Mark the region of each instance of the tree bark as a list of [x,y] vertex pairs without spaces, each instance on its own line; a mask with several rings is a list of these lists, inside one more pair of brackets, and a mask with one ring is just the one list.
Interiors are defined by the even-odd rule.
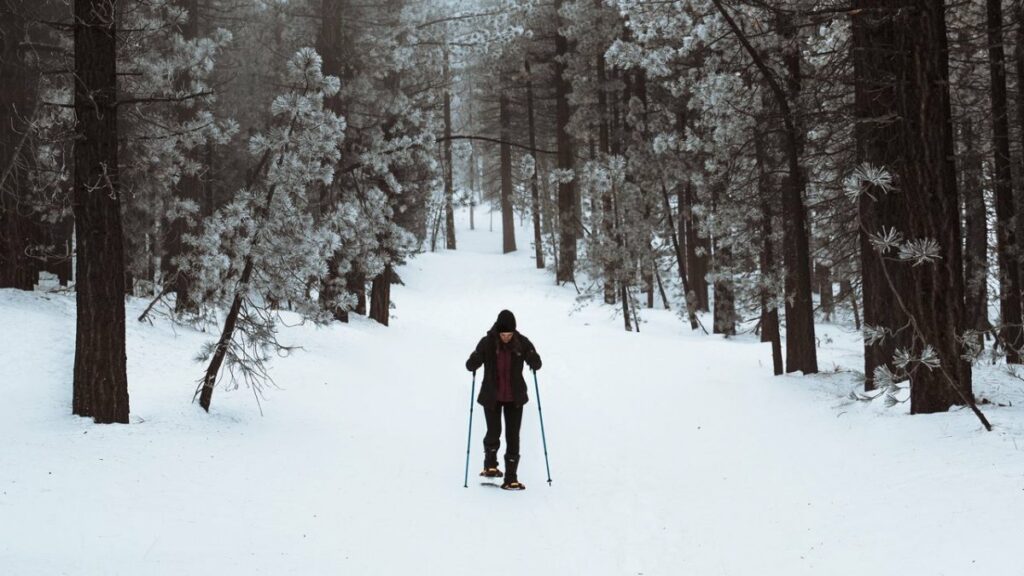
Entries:
[[[599,124],[599,132],[598,143],[600,152],[605,159],[611,152],[611,137],[609,116],[606,65],[603,52],[598,54],[596,69],[598,85],[597,89]],[[603,233],[599,240],[602,245],[606,246],[610,244],[616,233],[612,202],[612,189],[607,189],[602,193],[601,202],[601,228]],[[604,303],[611,305],[616,304],[616,272],[610,258],[605,257],[603,265],[604,281]]]
[[98,423],[128,423],[129,401],[126,370],[124,294],[125,270],[118,177],[116,50],[116,3],[109,0],[74,0],[74,105],[77,122],[74,155],[74,183],[73,206],[77,239],[76,300],[77,305],[76,342],[73,384],[73,414],[92,417]]
[[[568,41],[562,33],[556,30],[555,41],[554,78],[556,102],[556,120],[557,166],[562,175],[572,173],[574,167],[572,141],[568,131],[570,116],[568,97],[570,89],[563,61],[568,53]],[[567,182],[561,177],[558,184],[559,258],[556,280],[560,283],[574,281],[577,256],[577,234],[576,215],[577,203],[574,179]],[[562,19],[559,12],[564,0],[555,0],[556,22],[560,28]]]
[[786,269],[786,372],[801,371],[805,374],[817,372],[816,345],[812,296],[811,292],[809,236],[806,221],[806,209],[803,198],[806,192],[806,179],[801,161],[804,151],[805,134],[798,108],[802,82],[800,44],[797,38],[795,25],[791,16],[781,18],[780,32],[784,40],[783,59],[787,71],[785,93],[779,92],[779,99],[785,103],[781,107],[786,128],[785,148],[787,152],[788,170],[783,200],[785,215],[783,223]]
[[38,279],[38,264],[27,255],[36,242],[42,230],[28,197],[28,170],[32,160],[29,119],[34,106],[36,75],[27,65],[19,45],[26,34],[26,17],[18,11],[0,7],[0,120],[0,288],[12,288],[32,291]]
[[979,346],[984,346],[984,333],[989,330],[987,289],[988,269],[988,239],[987,214],[983,183],[983,164],[981,155],[976,148],[978,144],[973,121],[968,114],[962,123],[963,145],[961,155],[962,161],[963,199],[965,218],[965,281],[966,299],[965,310],[967,326],[972,328],[979,333],[976,339]]
[[762,249],[760,256],[761,286],[760,294],[761,304],[761,342],[771,342],[774,375],[780,375],[784,373],[778,310],[773,289],[776,267],[774,251],[771,203],[771,187],[767,167],[767,158],[764,148],[763,135],[759,129],[755,133],[755,157],[758,173],[758,192],[761,202]]
[[[856,133],[858,160],[860,164],[893,171],[901,151],[898,123],[891,121],[878,121],[896,112],[897,86],[895,78],[900,72],[900,59],[896,54],[896,31],[893,27],[893,17],[879,10],[877,14],[871,12],[853,17]],[[905,268],[889,265],[888,278],[883,270],[883,260],[870,241],[871,235],[900,226],[909,218],[908,209],[898,194],[889,193],[877,186],[870,186],[859,198],[859,236],[861,261],[864,325],[887,333],[885,339],[876,343],[865,342],[865,391],[875,390],[875,371],[883,367],[895,372],[893,357],[896,347],[909,347],[909,335],[906,330],[896,332],[907,323],[906,315],[893,296],[893,291],[906,292],[908,280]],[[866,8],[878,4],[861,3]]]
[[[727,245],[720,244],[717,237],[712,237],[712,250],[713,256],[712,263],[714,278],[713,286],[714,296],[713,323],[713,333],[729,336],[736,334],[736,322],[735,301],[731,278],[726,275],[727,268],[731,265],[732,249]],[[712,187],[712,208],[713,212],[717,210],[719,190],[724,186],[720,183],[714,183]]]
[[[541,206],[539,196],[539,172],[540,168],[536,153],[533,153],[534,163],[533,171],[531,175],[531,187],[532,217],[534,233],[535,259],[537,269],[544,269],[545,265],[541,226]],[[529,144],[531,149],[536,149],[536,133],[533,88],[529,58],[524,62],[526,77],[526,98],[529,134]]]
[[688,284],[693,294],[693,305],[695,310],[706,312],[710,310],[710,303],[707,277],[709,253],[708,239],[699,233],[699,220],[694,210],[696,195],[693,189],[692,183],[688,182],[684,186],[679,188],[677,192],[677,200],[680,204],[685,225],[686,248],[686,271],[688,278]]
[[[164,282],[171,281],[176,295],[175,306],[176,313],[195,312],[198,306],[190,294],[192,279],[188,271],[180,269],[176,261],[182,254],[184,249],[183,238],[192,228],[186,218],[180,216],[164,224],[168,232],[161,261],[161,265]],[[175,188],[175,194],[179,199],[201,203],[201,183],[199,174],[187,174],[183,173]],[[188,11],[188,20],[181,31],[184,40],[192,40],[198,36],[199,10],[198,0],[177,0],[178,5]],[[194,119],[194,108],[180,102],[177,106],[178,121],[184,124]],[[187,90],[191,82],[191,73],[187,69],[176,79],[176,90]],[[194,162],[199,160],[195,152],[186,152]]]
[[511,148],[509,144],[511,136],[511,122],[510,99],[506,92],[503,88],[499,100],[499,116],[501,139],[500,150],[501,205],[503,248],[504,253],[516,251],[514,214],[512,205],[513,185],[512,181]]
[[[642,219],[645,238],[639,258],[640,274],[646,296],[646,305],[648,309],[654,309],[654,280],[655,258],[653,243],[653,230],[649,223],[652,221],[652,204],[651,191],[643,179],[637,180],[632,171],[627,171],[626,179],[635,184],[639,192],[643,212]],[[641,105],[640,122],[640,137],[645,142],[651,140],[651,136],[648,131],[648,101],[646,75],[643,69],[633,71],[631,75],[633,79],[630,86]],[[624,101],[629,104],[631,97],[627,97]],[[625,34],[628,41],[629,35],[628,29]]]
[[834,296],[832,275],[830,266],[818,262],[816,278],[820,296],[820,308],[826,322],[830,322],[834,306]]
[[[900,261],[887,255],[884,260],[866,256],[870,248],[862,238],[862,257],[865,270],[865,323],[879,320],[868,317],[869,291],[877,291],[873,296],[892,300],[906,316],[906,322],[892,325],[908,335],[907,350],[916,358],[929,349],[935,352],[940,367],[911,366],[911,413],[940,412],[959,402],[968,404],[986,427],[990,426],[972,400],[970,365],[962,357],[961,339],[964,326],[964,289],[959,206],[953,150],[944,4],[942,0],[857,0],[853,4],[854,46],[858,149],[864,160],[891,171],[899,193],[888,194],[876,189],[860,196],[863,234],[873,234],[882,218],[898,216],[893,226],[908,241],[936,241],[939,259],[921,263]],[[877,266],[889,292],[868,285],[868,270]],[[871,303],[872,312],[878,314],[877,302]],[[881,319],[893,321],[892,314]]]
[[[478,192],[477,187],[477,161],[475,144],[473,140],[469,141],[470,150],[468,160],[468,179],[469,189],[468,198],[470,222],[470,230],[475,230],[475,213],[476,201]],[[473,118],[473,100],[471,97],[467,103],[468,117],[468,125],[471,127],[475,126]],[[470,90],[472,94],[473,88],[471,82]]]
[[[716,274],[716,279],[714,283],[714,320],[713,333],[731,336],[736,334],[736,321],[735,300],[731,280]],[[721,247],[722,257],[731,250],[725,247]]]
[[[905,165],[920,181],[908,188],[916,194],[906,196],[911,206],[928,206],[931,211],[913,211],[909,237],[938,239],[941,259],[937,265],[912,268],[914,283],[914,315],[922,319],[920,328],[924,342],[933,342],[945,371],[922,371],[911,379],[911,414],[946,411],[953,405],[968,404],[987,428],[992,428],[974,403],[971,364],[964,359],[961,339],[964,333],[964,288],[961,229],[949,87],[948,48],[944,1],[940,0],[917,0],[922,7],[917,25],[920,33],[909,35],[914,58],[910,61],[919,67],[913,77],[919,81],[924,96],[906,101],[900,116],[921,121],[921,138],[905,149],[912,150],[923,161]],[[936,169],[929,173],[929,163]],[[900,180],[913,182],[913,177]]]
[[390,296],[392,280],[392,268],[390,264],[387,264],[383,272],[372,280],[369,317],[372,319],[385,326],[389,326],[390,306]]
[[1024,343],[1024,333],[1021,326],[1022,316],[1020,271],[1017,255],[1012,174],[1010,160],[1006,75],[1002,28],[1002,0],[987,0],[987,28],[992,116],[996,221],[997,257],[1000,273],[1000,303],[1001,321],[999,334],[1006,351],[1007,364],[1021,364],[1021,347]]
[[[1017,83],[1016,98],[1017,122],[1017,135],[1019,139],[1018,143],[1022,151],[1021,158],[1024,162],[1024,1],[1014,1],[1014,19],[1016,23],[1015,29],[1014,56]],[[1024,165],[1020,165],[1022,176],[1017,179],[1016,202],[1017,211],[1024,211]],[[1017,239],[1024,239],[1024,218],[1017,218]],[[1024,258],[1018,253],[1018,265],[1024,264]],[[987,309],[984,323],[988,324]]]
[[[365,316],[367,312],[366,282],[367,282],[366,274],[360,270],[355,270],[346,275],[346,290],[350,293],[355,295],[357,299],[356,307],[351,312]],[[347,322],[349,311],[344,312],[344,321]]]
[[448,48],[444,48],[444,81],[445,85],[444,92],[444,134],[445,138],[443,145],[444,164],[443,169],[445,192],[445,211],[446,249],[456,250],[456,241],[454,215],[454,191],[453,180],[452,131],[451,98],[451,79]]
[[849,298],[852,312],[854,317],[855,329],[860,331],[862,327],[861,319],[855,291],[850,280],[842,280],[840,283],[840,291],[839,298],[840,300],[845,296]]
[[[784,373],[784,369],[778,309],[773,300],[772,295],[767,288],[763,286],[761,294],[761,303],[762,313],[761,318],[762,342],[770,342],[772,351],[773,372],[776,376]],[[770,205],[767,201],[762,201],[762,226],[763,242],[761,256],[761,270],[763,276],[774,275],[775,269],[773,243],[771,239],[772,229]]]
[[625,330],[629,332],[633,331],[633,326],[630,320],[631,315],[630,308],[630,301],[628,284],[624,282],[620,284],[621,296],[624,324]]

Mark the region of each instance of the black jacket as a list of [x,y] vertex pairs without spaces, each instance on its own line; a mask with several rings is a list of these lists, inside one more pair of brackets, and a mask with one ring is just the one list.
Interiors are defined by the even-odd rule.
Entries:
[[[477,402],[486,407],[494,407],[497,403],[497,350],[500,340],[497,332],[493,327],[480,341],[466,362],[466,368],[474,372],[483,364],[484,374]],[[521,406],[528,402],[527,386],[523,374],[524,363],[537,371],[541,366],[541,360],[530,340],[517,331],[508,345],[512,351],[511,373],[514,403]]]

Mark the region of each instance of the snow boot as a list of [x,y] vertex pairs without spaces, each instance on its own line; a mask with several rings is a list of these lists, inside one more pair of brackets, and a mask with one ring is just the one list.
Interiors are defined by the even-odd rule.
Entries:
[[505,456],[506,471],[505,478],[501,488],[505,490],[525,490],[526,486],[517,480],[517,471],[519,460],[519,456]]
[[502,471],[498,468],[497,454],[497,450],[485,450],[485,457],[483,469],[480,474],[480,476],[492,478],[495,477],[502,477],[503,475]]

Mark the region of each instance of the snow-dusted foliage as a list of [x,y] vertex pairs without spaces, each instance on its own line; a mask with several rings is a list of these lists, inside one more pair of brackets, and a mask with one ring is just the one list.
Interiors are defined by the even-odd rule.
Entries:
[[[275,337],[278,309],[286,304],[303,318],[318,322],[329,320],[317,300],[317,291],[327,272],[327,261],[343,239],[337,230],[345,230],[345,223],[313,218],[322,187],[332,184],[345,128],[345,120],[324,107],[324,100],[339,91],[339,78],[322,74],[320,57],[313,48],[300,49],[287,63],[284,90],[271,104],[272,125],[269,130],[251,137],[248,148],[253,161],[253,177],[246,188],[239,190],[234,199],[204,221],[201,233],[186,238],[191,249],[181,261],[194,280],[193,290],[201,318],[213,323],[239,299],[238,326],[226,349],[226,362],[232,376],[239,376],[257,388],[263,384],[264,364],[272,350],[281,348]],[[204,359],[216,350],[216,342],[204,349]]]
[[174,0],[153,0],[137,3],[124,13],[122,43],[118,55],[122,73],[119,84],[123,102],[119,108],[119,123],[125,134],[120,152],[122,193],[128,269],[143,293],[159,293],[161,289],[152,285],[163,281],[161,268],[166,269],[165,252],[170,226],[179,219],[194,223],[199,211],[198,199],[180,194],[178,187],[183,179],[198,177],[206,168],[196,158],[207,145],[224,145],[237,133],[237,125],[232,118],[215,118],[213,110],[216,93],[211,79],[221,51],[232,41],[232,33],[222,28],[213,28],[206,34],[196,34],[199,14],[191,14]]

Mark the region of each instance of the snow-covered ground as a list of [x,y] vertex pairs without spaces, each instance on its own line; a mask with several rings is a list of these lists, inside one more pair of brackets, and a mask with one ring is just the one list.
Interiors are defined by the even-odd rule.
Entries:
[[[849,401],[860,362],[857,334],[837,325],[819,325],[821,375],[772,377],[769,348],[748,336],[729,340],[694,334],[669,311],[646,311],[641,333],[625,333],[608,307],[577,308],[574,289],[554,287],[551,274],[535,270],[524,230],[519,253],[500,255],[500,233],[462,228],[458,251],[421,255],[400,271],[391,328],[360,319],[347,326],[287,328],[282,338],[303,349],[272,364],[277,384],[260,412],[249,390],[216,391],[209,416],[189,402],[203,367],[192,360],[209,335],[174,327],[162,319],[151,325],[133,321],[146,302],[129,303],[128,361],[133,425],[98,426],[70,415],[75,303],[69,295],[0,291],[0,575],[216,574],[497,575],[1024,575],[1020,546],[1024,511],[1024,383],[1001,376],[996,368],[979,370],[979,385],[989,398],[1013,407],[983,406],[997,430],[986,433],[968,410],[910,418],[904,406]],[[474,474],[481,468],[482,411],[475,410],[470,487],[462,488],[471,380],[462,363],[501,308],[510,308],[545,360],[539,373],[553,484],[547,485],[535,397],[525,410],[520,477],[530,488],[517,494],[482,485]]]

